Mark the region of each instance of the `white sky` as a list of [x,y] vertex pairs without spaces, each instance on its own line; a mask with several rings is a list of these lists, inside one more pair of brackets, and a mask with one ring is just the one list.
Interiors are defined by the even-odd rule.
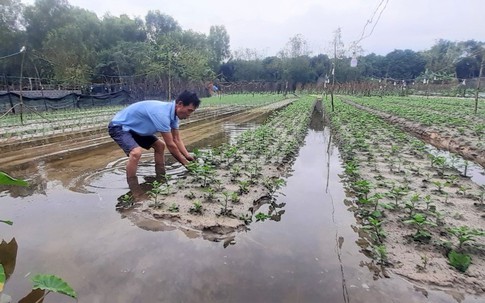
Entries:
[[[103,0],[68,0],[70,4],[95,12],[100,18],[107,12],[115,16],[126,14],[132,17],[138,16],[143,19],[149,10],[158,10],[173,17],[185,30],[189,29],[207,34],[211,25],[224,25],[230,37],[230,45],[232,51],[244,48],[255,49],[263,56],[274,55],[285,46],[289,39],[297,34],[303,35],[309,45],[313,55],[321,53],[330,53],[330,44],[333,38],[333,33],[339,26],[342,30],[342,38],[347,49],[352,42],[360,38],[365,25],[382,0],[241,0],[237,1],[225,0]],[[384,55],[396,49],[410,49],[417,51],[428,49],[440,38],[453,41],[462,41],[472,39],[485,42],[485,0],[389,0],[386,8],[370,37],[363,40],[360,44],[364,50],[364,54],[374,53]],[[377,18],[375,15],[373,22],[367,26],[366,34],[369,33]],[[32,4],[35,0],[22,0],[23,3]]]

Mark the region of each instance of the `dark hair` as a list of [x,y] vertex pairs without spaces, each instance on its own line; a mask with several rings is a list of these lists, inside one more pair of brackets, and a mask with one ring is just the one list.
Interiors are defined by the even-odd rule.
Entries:
[[193,104],[195,108],[198,108],[201,102],[196,93],[190,92],[186,90],[185,90],[177,97],[176,101],[182,101],[182,104],[185,106],[189,106],[187,105]]

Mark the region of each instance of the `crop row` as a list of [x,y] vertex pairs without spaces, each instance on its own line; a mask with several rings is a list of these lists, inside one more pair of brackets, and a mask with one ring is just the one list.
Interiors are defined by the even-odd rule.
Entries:
[[[256,214],[256,220],[263,220],[278,215],[278,208],[273,198],[278,188],[283,184],[286,164],[293,159],[306,134],[314,102],[313,97],[305,97],[292,103],[286,107],[273,113],[264,124],[252,130],[248,130],[238,136],[234,143],[195,152],[197,160],[188,167],[190,173],[179,180],[169,180],[165,183],[153,182],[149,191],[150,201],[144,204],[155,217],[160,217],[166,214],[176,215],[181,220],[191,222],[190,216],[202,215],[222,224],[218,218],[223,218],[236,221],[243,225],[252,221],[257,208],[253,203],[265,196],[268,200],[264,203],[271,203],[270,212]],[[125,196],[125,205],[130,204],[131,196]]]
[[[110,106],[108,107],[103,107],[80,109],[58,110],[54,111],[40,112],[26,111],[22,116],[22,121],[19,114],[9,114],[5,115],[0,118],[0,142],[12,142],[12,141],[46,137],[52,135],[71,133],[102,128],[104,129],[109,121],[123,106]],[[283,97],[276,95],[258,95],[253,96],[230,95],[219,98],[203,98],[201,108],[194,117],[211,115],[212,116],[216,115],[220,112],[226,113],[228,110],[235,111],[242,108],[261,106],[281,100]]]
[[411,121],[415,121],[442,131],[457,129],[458,134],[470,137],[474,137],[479,140],[485,136],[485,111],[481,110],[478,114],[473,114],[469,107],[468,100],[457,100],[450,106],[451,100],[437,99],[428,99],[417,97],[388,97],[384,98],[374,97],[351,97],[352,101],[380,111],[386,112],[399,117],[405,118]]
[[[483,237],[485,233],[483,226],[483,219],[485,188],[474,183],[461,172],[451,167],[446,158],[429,154],[424,143],[373,115],[340,101],[336,101],[334,113],[326,104],[326,110],[344,160],[345,180],[346,187],[353,193],[352,207],[363,228],[368,234],[369,245],[365,250],[382,265],[394,265],[397,272],[426,281],[428,271],[443,271],[447,280],[460,279],[448,264],[462,271],[466,271],[473,260],[476,268],[484,267],[485,263],[479,256],[484,253]],[[397,250],[403,245],[407,245],[408,249]],[[478,289],[484,288],[483,282],[479,282]],[[473,265],[469,271],[474,272]]]

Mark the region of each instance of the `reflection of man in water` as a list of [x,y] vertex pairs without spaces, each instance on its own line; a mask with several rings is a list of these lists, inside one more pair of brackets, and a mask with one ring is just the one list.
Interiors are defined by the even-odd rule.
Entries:
[[[188,152],[179,134],[179,119],[186,119],[197,109],[200,104],[200,100],[195,93],[185,91],[179,95],[175,101],[170,102],[166,102],[151,100],[142,101],[132,104],[116,114],[110,123],[108,127],[110,135],[126,154],[129,158],[126,167],[126,174],[128,185],[138,185],[138,180],[136,174],[140,157],[141,159],[142,149],[154,149],[155,170],[157,179],[165,176],[165,163],[164,152],[166,146],[175,159],[185,166],[194,159]],[[158,132],[162,134],[163,141],[154,135]]]

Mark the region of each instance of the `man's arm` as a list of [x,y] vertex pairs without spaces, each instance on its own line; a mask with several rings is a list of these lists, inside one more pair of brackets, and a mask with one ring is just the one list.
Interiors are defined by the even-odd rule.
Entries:
[[[189,163],[189,161],[182,153],[178,146],[174,140],[172,133],[173,133],[173,129],[172,132],[163,132],[161,133],[164,141],[169,151],[175,158],[180,163],[185,166]],[[186,149],[185,152],[187,152]]]
[[186,159],[190,161],[193,161],[194,159],[188,152],[180,136],[179,131],[178,129],[172,129],[171,131],[173,139],[179,150]]

